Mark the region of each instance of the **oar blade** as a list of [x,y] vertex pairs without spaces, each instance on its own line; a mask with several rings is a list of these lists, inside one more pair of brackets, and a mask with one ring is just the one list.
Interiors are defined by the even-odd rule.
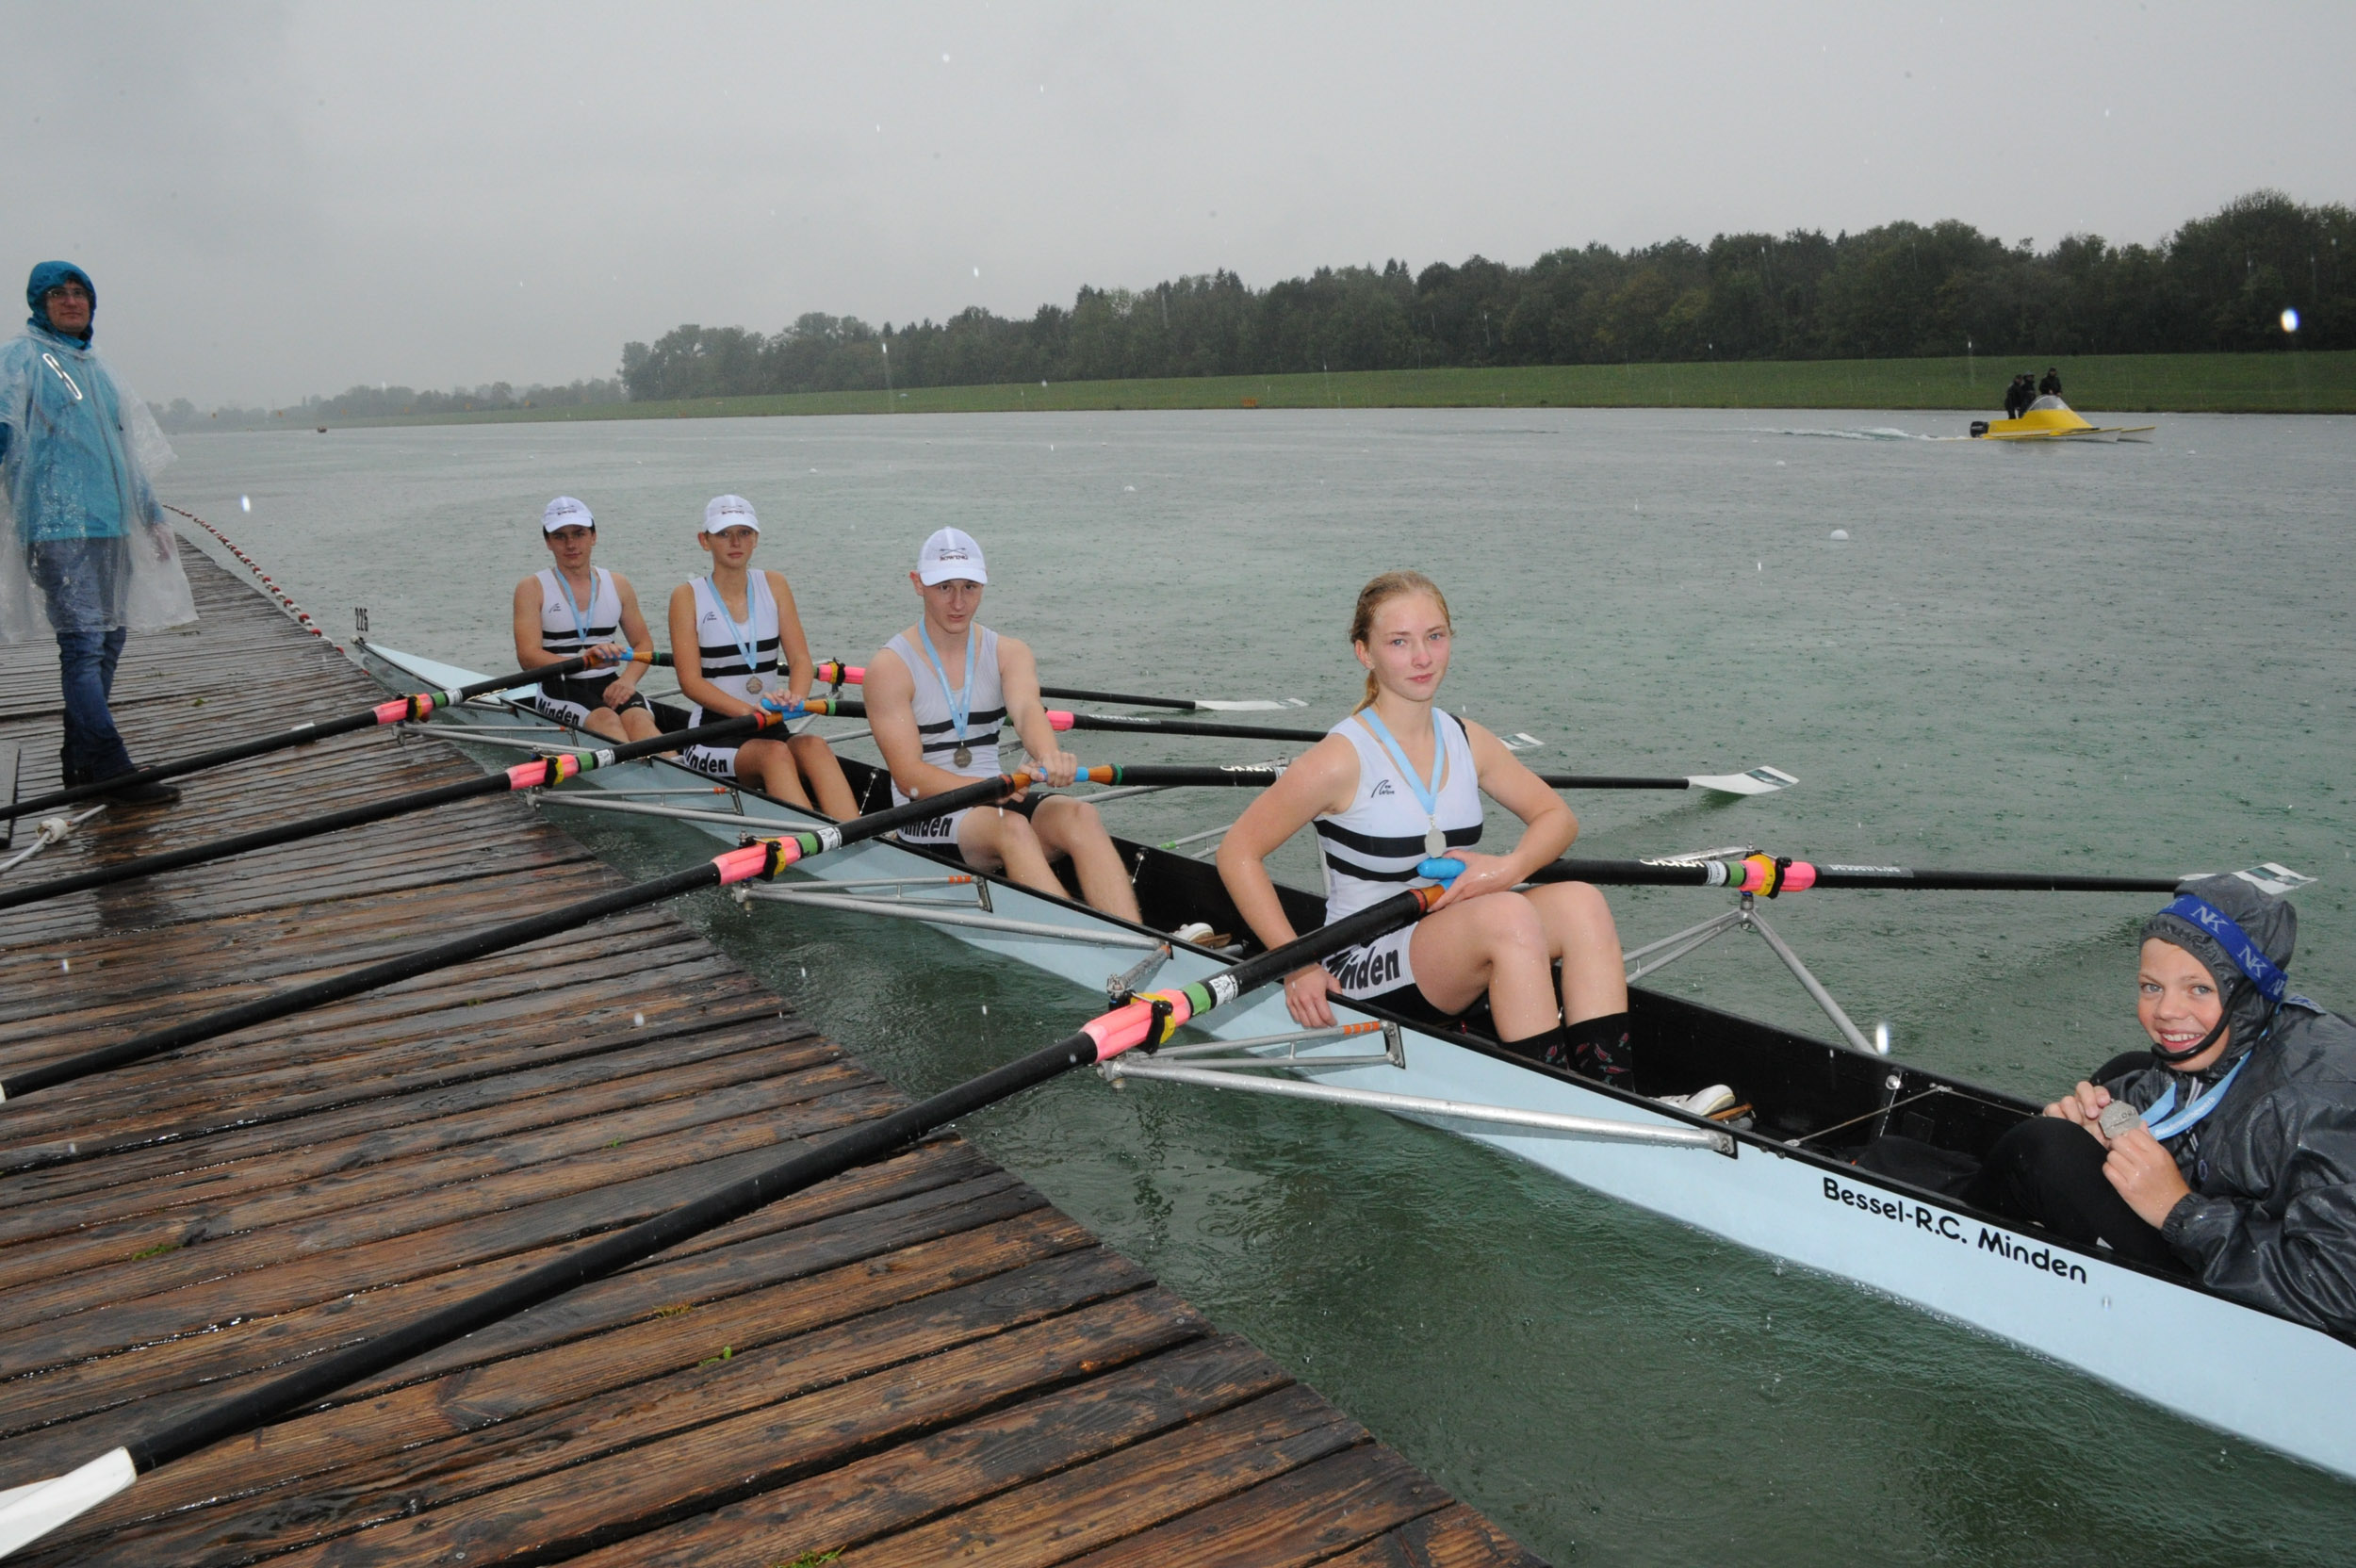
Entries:
[[1796,776],[1772,766],[1762,765],[1741,774],[1725,776],[1693,776],[1687,779],[1691,788],[1737,796],[1752,796],[1777,792],[1799,783]]
[[132,1485],[138,1475],[129,1452],[120,1446],[61,1477],[0,1494],[0,1557],[4,1557],[57,1528]]
[[2317,879],[2274,862],[2264,862],[2259,865],[2230,874],[2270,895],[2282,896],[2298,889],[2314,883]]

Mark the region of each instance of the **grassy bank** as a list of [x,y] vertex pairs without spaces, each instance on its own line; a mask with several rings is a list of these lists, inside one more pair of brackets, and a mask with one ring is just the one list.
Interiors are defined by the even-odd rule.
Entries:
[[[2044,371],[2046,361],[1978,358],[1658,364],[1381,371],[917,388],[888,396],[880,391],[742,397],[360,421],[350,424],[474,423],[840,414],[1096,411],[1260,407],[1661,407],[1925,409],[1985,413],[1997,410],[2009,377],[2018,370]],[[2356,351],[2086,356],[2057,361],[2071,405],[2101,412],[2356,413]]]

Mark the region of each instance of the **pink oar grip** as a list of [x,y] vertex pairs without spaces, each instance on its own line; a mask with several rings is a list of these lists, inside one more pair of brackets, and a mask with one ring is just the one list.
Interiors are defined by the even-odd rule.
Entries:
[[[1142,1044],[1153,1023],[1153,1010],[1148,999],[1140,999],[1089,1021],[1081,1030],[1095,1041],[1099,1062]],[[1168,990],[1150,993],[1150,999],[1161,999],[1170,1004],[1170,1026],[1174,1028],[1187,1021],[1191,1015],[1191,1005],[1183,991]]]
[[405,721],[410,717],[411,699],[405,697],[378,705],[373,710],[376,721],[379,725],[398,724]]
[[1049,710],[1047,715],[1052,727],[1059,731],[1070,730],[1074,727],[1075,715],[1069,710]]
[[[757,843],[720,855],[712,861],[719,870],[721,886],[727,886],[753,879],[761,875],[768,867],[768,846]],[[794,858],[798,858],[798,851]]]
[[1785,871],[1782,886],[1784,890],[1806,890],[1815,885],[1818,873],[1816,868],[1810,863],[1794,860]]

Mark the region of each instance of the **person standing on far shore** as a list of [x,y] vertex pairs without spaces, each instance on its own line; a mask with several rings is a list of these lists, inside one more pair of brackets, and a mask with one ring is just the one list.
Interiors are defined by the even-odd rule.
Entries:
[[[196,619],[192,597],[178,559],[176,537],[164,521],[148,477],[172,456],[145,404],[124,393],[90,348],[96,292],[88,272],[71,263],[50,260],[33,268],[25,293],[31,312],[25,334],[0,350],[0,643],[19,643],[49,631],[57,644],[63,696],[62,782],[69,787],[104,781],[136,771],[108,707],[115,671],[129,629],[150,630]],[[141,781],[118,787],[104,797],[121,806],[162,806],[178,801],[177,789]]]

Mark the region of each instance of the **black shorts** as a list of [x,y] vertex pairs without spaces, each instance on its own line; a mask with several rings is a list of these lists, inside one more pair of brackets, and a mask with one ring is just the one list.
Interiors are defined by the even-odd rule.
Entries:
[[633,691],[629,699],[617,709],[608,709],[603,699],[611,680],[548,679],[540,683],[538,694],[532,705],[546,716],[578,729],[592,713],[601,710],[612,711],[647,710],[649,707],[643,694]]

